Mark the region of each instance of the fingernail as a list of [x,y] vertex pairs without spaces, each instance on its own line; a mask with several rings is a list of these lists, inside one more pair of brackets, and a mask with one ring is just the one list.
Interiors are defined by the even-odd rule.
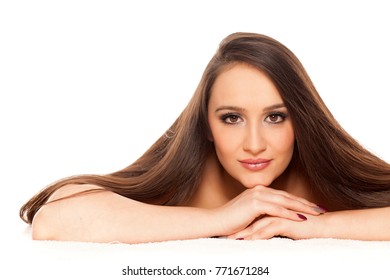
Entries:
[[305,216],[301,214],[297,214],[297,216],[301,219],[305,221],[306,219],[307,221],[307,217],[305,217]]
[[318,206],[313,208],[313,209],[320,214],[322,214],[328,212],[328,211],[325,207],[317,205]]
[[236,238],[236,240],[244,240],[244,238]]

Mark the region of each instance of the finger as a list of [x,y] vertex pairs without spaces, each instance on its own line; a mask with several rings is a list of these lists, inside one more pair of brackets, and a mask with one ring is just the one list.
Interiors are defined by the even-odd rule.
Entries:
[[311,207],[316,207],[317,205],[315,203],[311,202],[306,199],[289,193],[284,191],[276,190],[272,190],[277,194],[282,195],[294,200],[301,202],[301,203]]
[[297,200],[294,198],[289,197],[282,195],[273,195],[266,198],[268,202],[276,204],[296,212],[305,213],[312,215],[318,215],[322,213],[319,211],[317,206],[313,206],[303,203],[299,200]]
[[280,205],[281,206],[293,210],[297,212],[305,213],[313,215],[318,215],[324,213],[325,211],[316,205],[303,199],[293,195],[287,193],[283,191],[276,190],[270,189],[267,190],[263,188],[258,188],[256,191],[257,199]]
[[264,218],[249,226],[247,228],[227,237],[229,239],[243,240],[264,239],[269,239],[280,234],[278,228],[277,223],[276,223],[274,218]]
[[258,214],[258,216],[266,214],[267,215],[273,217],[278,217],[287,219],[295,221],[304,221],[308,219],[303,215],[295,211],[280,205],[272,202],[262,201],[256,201],[255,210]]
[[253,234],[247,236],[243,239],[241,240],[263,240],[270,239],[276,236],[279,236],[280,234],[277,228],[273,227],[266,227],[263,229],[258,231],[253,233]]
[[262,190],[267,189],[267,191],[276,195],[280,195],[283,196],[299,201],[304,204],[309,205],[307,206],[317,207],[318,205],[312,202],[311,202],[304,198],[297,196],[285,191],[281,190],[274,189],[269,187],[259,186]]

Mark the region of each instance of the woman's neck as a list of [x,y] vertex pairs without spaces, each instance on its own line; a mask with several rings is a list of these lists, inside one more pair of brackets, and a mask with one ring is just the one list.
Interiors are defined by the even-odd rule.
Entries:
[[325,205],[319,195],[320,194],[316,194],[310,184],[309,180],[306,175],[298,164],[295,164],[288,167],[283,174],[276,179],[270,186],[275,189],[282,190],[299,197],[304,198],[309,201],[321,205]]
[[228,174],[226,172],[221,165],[215,153],[212,153],[206,160],[205,166],[202,174],[202,178],[199,186],[188,206],[200,207],[209,209],[218,207],[223,205],[241,193],[245,188],[239,182],[234,179]]
[[[209,209],[219,207],[225,204],[245,190],[247,189],[227,173],[221,165],[215,153],[212,153],[207,159],[203,170],[201,182],[193,197],[187,205],[187,206],[191,206]],[[318,195],[313,193],[308,180],[300,168],[295,165],[290,165],[284,173],[275,180],[269,187],[285,191],[292,194],[306,199],[316,204],[324,205]]]

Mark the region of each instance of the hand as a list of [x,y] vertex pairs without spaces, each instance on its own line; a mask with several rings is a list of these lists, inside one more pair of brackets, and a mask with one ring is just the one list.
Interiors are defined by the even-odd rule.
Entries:
[[316,216],[322,213],[322,212],[318,206],[302,198],[290,194],[286,192],[262,186],[256,186],[256,187],[246,190],[223,206],[216,209],[217,219],[221,224],[221,231],[224,236],[228,235],[229,236],[242,231],[247,228],[251,223],[258,223],[255,221],[261,221],[268,216],[280,218],[300,224],[302,222],[307,218],[301,214]]
[[325,237],[326,219],[327,214],[323,215],[306,215],[307,220],[303,222],[298,222],[283,218],[277,217],[270,217],[268,216],[258,220],[246,228],[232,235],[228,236],[228,239],[243,239],[247,240],[260,239],[269,239],[273,237],[280,236],[287,237],[293,239],[297,239],[320,238]]

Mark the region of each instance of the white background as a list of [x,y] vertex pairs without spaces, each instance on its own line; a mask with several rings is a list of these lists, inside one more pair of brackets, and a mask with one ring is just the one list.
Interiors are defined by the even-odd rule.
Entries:
[[46,185],[65,176],[84,173],[108,173],[125,167],[139,156],[169,127],[190,99],[205,67],[223,38],[232,32],[245,31],[266,34],[280,41],[292,50],[304,65],[325,102],[344,128],[365,146],[386,160],[390,161],[388,108],[390,91],[389,79],[390,51],[389,33],[390,19],[386,1],[244,1],[98,1],[70,0],[66,1],[1,1],[0,9],[0,162],[2,201],[3,228],[11,235],[25,229],[18,217],[18,211],[22,203]]

